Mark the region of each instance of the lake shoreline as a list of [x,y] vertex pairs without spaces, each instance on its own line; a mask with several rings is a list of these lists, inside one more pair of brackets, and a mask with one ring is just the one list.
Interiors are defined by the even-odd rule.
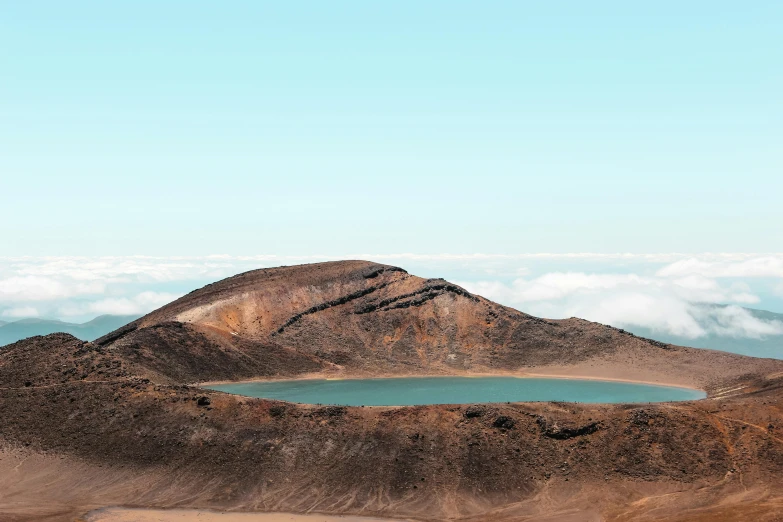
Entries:
[[506,377],[524,379],[557,379],[573,381],[585,381],[614,382],[686,389],[705,392],[709,398],[709,393],[704,388],[693,385],[684,384],[679,382],[666,382],[650,380],[610,377],[582,374],[552,373],[540,373],[532,371],[527,371],[523,373],[509,372],[438,374],[401,374],[379,375],[356,375],[335,377],[334,374],[324,373],[308,374],[298,377],[282,377],[211,381],[190,384],[199,387],[205,387],[234,384],[309,381],[335,381],[410,378],[473,378]]
[[521,376],[454,376],[373,378],[365,379],[303,379],[262,381],[256,380],[204,386],[205,389],[258,399],[276,400],[303,405],[309,404],[354,407],[390,407],[394,408],[433,405],[522,403],[539,402],[560,402],[594,404],[641,404],[691,401],[706,398],[706,391],[683,387],[615,380],[581,379],[533,375]]

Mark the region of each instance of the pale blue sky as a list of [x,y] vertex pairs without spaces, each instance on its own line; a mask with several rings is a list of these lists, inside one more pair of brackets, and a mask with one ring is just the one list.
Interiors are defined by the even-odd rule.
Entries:
[[0,255],[168,255],[245,254],[336,255],[361,252],[765,252],[783,252],[783,37],[783,2],[599,2],[212,2],[0,1]]

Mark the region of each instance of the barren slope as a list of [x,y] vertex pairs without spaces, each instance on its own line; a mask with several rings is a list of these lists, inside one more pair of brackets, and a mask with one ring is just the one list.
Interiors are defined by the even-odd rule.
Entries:
[[[199,290],[92,344],[64,335],[38,337],[10,345],[0,356],[0,520],[70,520],[91,509],[111,505],[367,514],[437,520],[733,520],[778,520],[783,496],[783,362],[663,345],[583,320],[546,321],[497,305],[444,281],[420,279],[392,267],[356,261],[274,269],[245,273]],[[694,402],[646,405],[587,405],[551,403],[373,408],[317,407],[238,397],[192,387],[192,381],[314,374],[367,375],[444,374],[530,371],[639,378],[707,387],[712,398]]]

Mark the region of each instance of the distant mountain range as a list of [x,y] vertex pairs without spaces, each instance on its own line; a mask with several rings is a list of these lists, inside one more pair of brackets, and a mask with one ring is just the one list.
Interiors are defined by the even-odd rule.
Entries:
[[80,324],[47,319],[30,318],[11,322],[0,321],[0,347],[26,338],[38,335],[45,335],[58,332],[64,332],[86,341],[92,341],[138,318],[136,315],[128,316],[122,315],[102,315],[88,322]]
[[[698,348],[707,348],[751,356],[783,359],[783,335],[769,335],[761,338],[737,337],[713,333],[697,338],[690,338],[636,326],[623,326],[624,329],[637,335],[673,344]],[[773,321],[783,323],[783,314],[775,313],[768,311],[749,308],[743,308],[755,318],[766,322]],[[726,305],[702,305],[705,309],[712,308],[722,308]]]

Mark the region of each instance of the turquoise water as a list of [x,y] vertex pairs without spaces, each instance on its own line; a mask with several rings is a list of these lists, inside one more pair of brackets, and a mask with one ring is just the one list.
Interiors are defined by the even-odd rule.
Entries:
[[355,406],[389,406],[472,403],[555,401],[589,403],[641,403],[692,400],[704,398],[706,394],[702,391],[683,388],[621,382],[541,378],[485,377],[422,377],[343,380],[299,380],[235,383],[205,386],[210,389],[251,397],[275,399],[298,403]]

